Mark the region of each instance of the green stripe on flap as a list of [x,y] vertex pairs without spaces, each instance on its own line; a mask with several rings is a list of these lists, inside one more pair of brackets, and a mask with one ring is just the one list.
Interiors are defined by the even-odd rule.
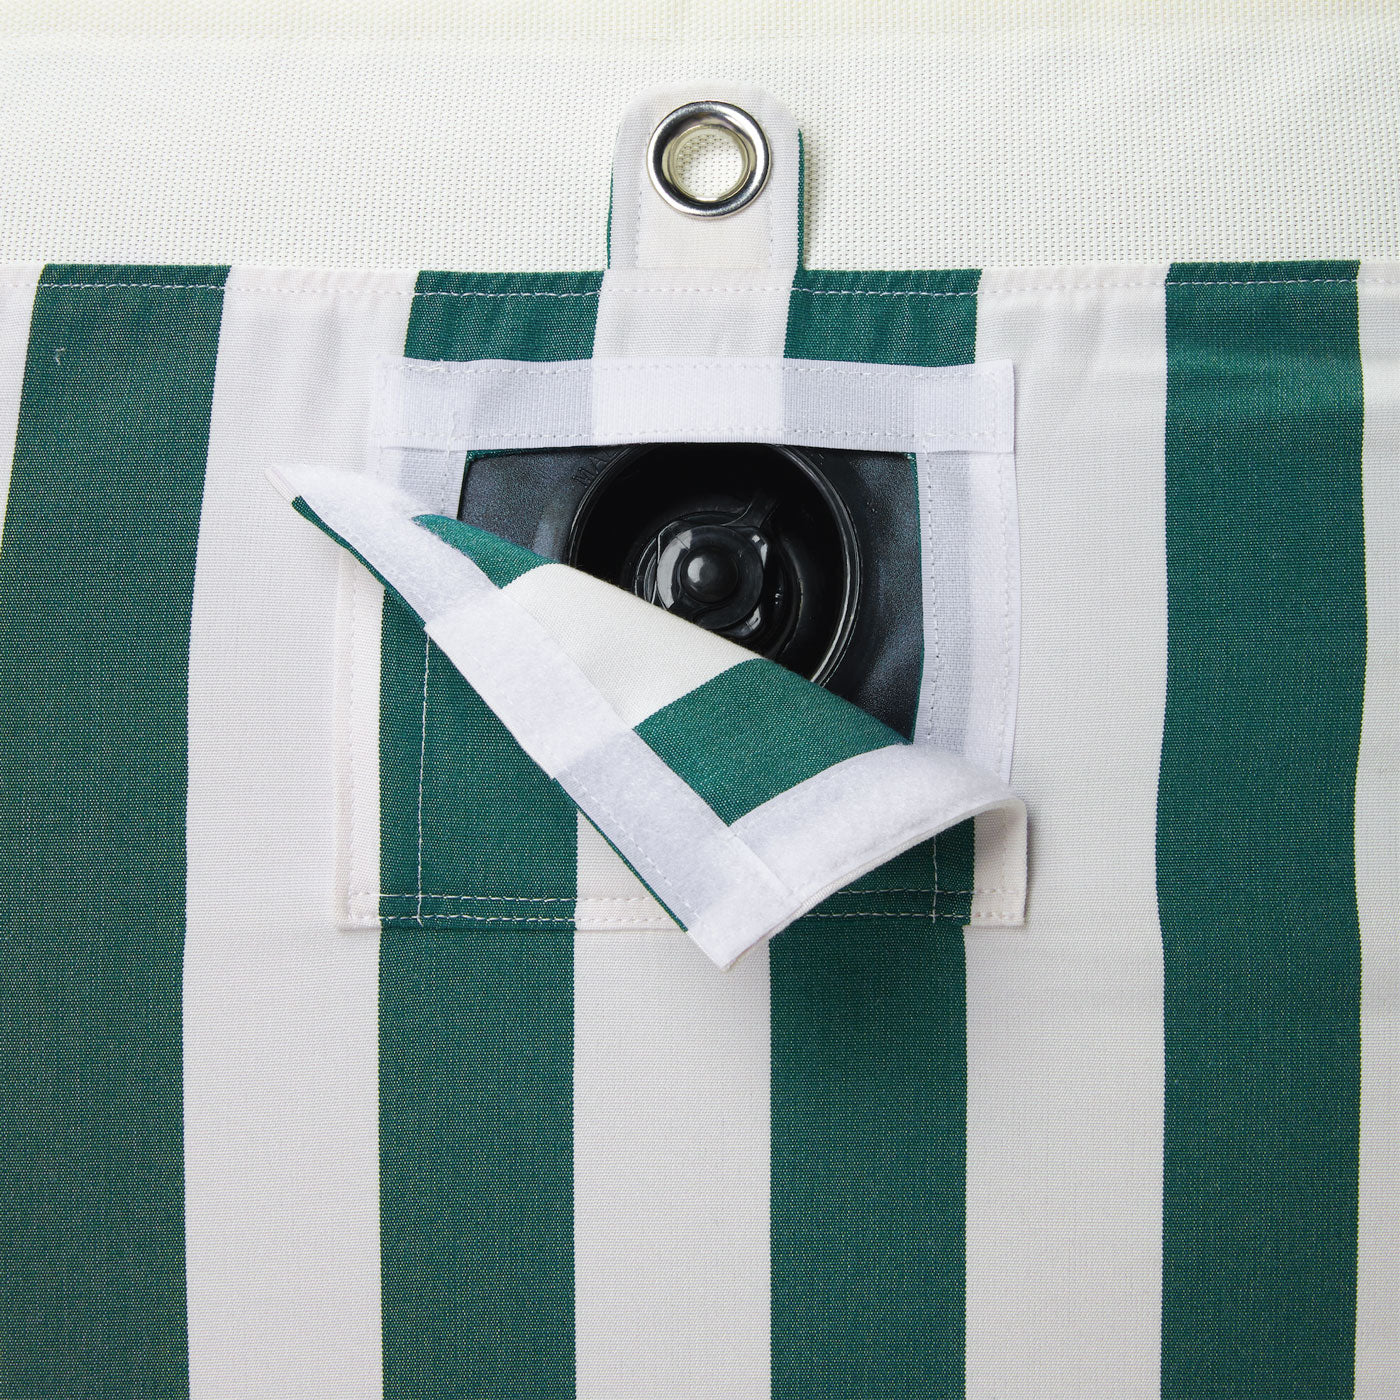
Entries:
[[1163,1225],[1162,1393],[1168,1400],[1333,1398],[1352,1394],[1356,1274],[1359,1104],[1359,941],[1354,872],[1353,815],[1366,649],[1361,470],[1362,404],[1354,263],[1174,266],[1166,284],[1168,372],[1166,436],[1168,675],[1157,828],[1158,899],[1164,947],[1166,1084]]
[[[537,767],[402,607],[386,600],[381,653],[381,812],[380,1139],[385,1395],[410,1400],[509,1396],[559,1400],[573,1390],[572,975],[577,829],[575,806]],[[423,273],[418,280],[405,354],[421,358],[583,359],[591,355],[600,274],[481,276]]]
[[[967,823],[885,865],[776,938],[770,946],[771,1006],[772,1400],[933,1400],[962,1395],[964,1367],[966,1089],[965,966],[961,926],[969,915],[973,827]],[[791,357],[938,365],[971,362],[975,352],[977,272],[884,274],[801,271],[791,293],[786,354]]]
[[480,528],[443,516],[424,514],[414,518],[416,523],[473,560],[498,588],[502,588],[537,567],[550,561],[534,553]]
[[185,1300],[181,987],[186,878],[187,684],[193,582],[225,268],[51,267],[41,277],[34,306],[0,563],[0,1012],[0,1392],[25,1400],[104,1396],[176,1397],[189,1392]]
[[755,657],[727,669],[645,719],[636,732],[728,825],[767,801],[851,757],[900,742],[899,737],[878,720],[826,690],[766,659]]

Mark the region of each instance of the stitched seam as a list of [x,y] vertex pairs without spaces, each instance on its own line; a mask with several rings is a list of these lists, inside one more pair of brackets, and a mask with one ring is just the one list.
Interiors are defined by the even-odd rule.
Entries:
[[[431,900],[483,901],[497,903],[535,903],[572,904],[576,900],[566,897],[545,897],[478,894],[454,894],[423,892],[407,892],[400,894],[371,891],[357,891],[354,897],[405,900],[423,899]],[[634,902],[646,903],[647,897],[634,897]]]
[[930,590],[930,622],[932,626],[934,646],[934,671],[927,688],[928,701],[921,716],[923,740],[926,744],[931,740],[933,727],[933,697],[941,671],[941,654],[938,623],[936,577],[933,566],[933,511],[930,484],[925,474],[919,470],[918,454],[915,454],[915,469],[920,501],[920,523],[925,549],[923,566]]
[[[357,660],[360,611],[361,584],[359,575],[352,575],[348,642],[350,650],[348,714],[350,731],[348,738],[347,780],[349,807],[348,830],[350,871],[354,871],[358,854],[357,833],[357,803],[356,772],[358,764],[357,741],[360,730],[358,725],[359,685],[356,668]],[[347,894],[347,903],[359,896],[353,891]]]
[[[601,903],[610,905],[625,904],[651,904],[655,901],[649,896],[621,897],[592,896],[583,898],[518,896],[475,894],[445,894],[423,893],[422,899],[523,904],[556,904]],[[948,890],[935,888],[857,889],[848,887],[834,892],[829,898],[901,894],[921,896],[936,895],[1008,894],[1018,892],[1009,889],[987,888]],[[395,893],[370,891],[353,891],[348,897],[358,899],[378,899],[411,901],[419,898],[415,892]]]
[[1011,549],[1011,531],[1004,472],[998,463],[997,472],[998,498],[1002,538],[1002,610],[1001,665],[998,681],[999,707],[998,758],[1004,760],[1011,698],[1010,687],[1011,655],[1011,605],[1008,570],[1006,565]]
[[781,363],[784,373],[902,380],[926,378],[941,382],[953,380],[972,380],[987,377],[986,363],[957,366],[927,367],[923,366],[861,367],[834,362],[813,365],[779,356],[755,357],[651,357],[617,360],[607,358],[536,363],[461,361],[434,362],[407,360],[397,367],[403,375],[497,376],[510,375],[542,376],[583,374],[585,365],[591,373],[610,373],[631,376],[651,367],[665,369],[690,368],[722,370],[736,375],[748,372],[753,367]]
[[933,876],[934,890],[929,914],[933,919],[938,919],[938,893],[937,888],[939,877],[938,863],[939,849],[938,839],[936,835],[932,843],[931,854],[933,866]]
[[426,725],[431,639],[425,636],[425,642],[422,705],[422,721],[420,745],[420,766],[417,800],[417,916],[420,925],[423,919],[423,854],[424,834],[423,817],[426,745]]
[[[1010,287],[989,287],[973,291],[819,289],[796,286],[781,288],[760,286],[725,288],[617,287],[608,291],[629,294],[679,293],[746,293],[781,290],[816,296],[855,296],[901,298],[924,297],[981,297],[1060,291],[1154,290],[1166,286],[1244,286],[1325,284],[1400,287],[1400,279],[1360,277],[1341,278],[1174,279],[1170,281],[1038,284]],[[596,298],[600,292],[559,292],[537,291],[493,292],[471,291],[412,291],[384,288],[325,287],[321,288],[247,286],[240,286],[237,291],[282,295],[329,295],[473,298]],[[226,291],[222,285],[127,282],[101,282],[93,283],[39,283],[39,290],[82,289],[130,289]],[[25,291],[33,289],[34,283],[0,284],[0,290]]]
[[463,921],[499,924],[556,924],[572,925],[574,921],[571,916],[513,916],[499,917],[487,914],[460,913],[416,914],[385,915],[382,922],[388,925],[416,926],[421,927],[429,923],[445,921]]
[[[602,816],[611,820],[620,834],[634,844],[635,851],[629,860],[645,867],[657,878],[656,882],[659,889],[670,884],[664,873],[646,853],[645,843],[639,842],[635,833],[619,819],[615,809],[601,799],[597,793],[575,777],[574,782],[580,796],[594,805]],[[689,921],[695,921],[700,915],[692,903],[673,890],[665,903]]]
[[[488,915],[454,914],[425,914],[421,920],[405,915],[385,915],[381,922],[387,927],[420,926],[437,922],[476,922],[505,926],[523,924],[574,926],[576,919],[564,916],[516,917],[498,918]],[[914,911],[907,913],[892,913],[884,911],[851,911],[834,913],[812,912],[798,916],[799,919],[862,920],[876,918],[945,922],[965,924],[971,919],[960,914],[931,914]],[[619,919],[589,919],[591,927],[639,927],[635,920]],[[994,914],[980,914],[978,918],[1012,917],[1015,911],[999,911]],[[657,926],[668,929],[674,925]]]
[[[389,288],[339,286],[317,287],[289,287],[250,284],[238,286],[237,291],[282,295],[344,295],[367,296],[477,298],[499,299],[504,298],[597,298],[600,291],[567,292],[547,291],[418,291]],[[226,291],[225,285],[140,282],[95,282],[65,283],[38,283],[39,289],[136,289]],[[31,283],[18,284],[0,284],[0,290],[29,290]]]
[[[951,449],[941,445],[942,438],[914,438],[914,451],[974,450],[980,444],[994,445],[1000,440],[995,431],[960,434],[956,440],[960,444],[970,444]],[[908,432],[862,430],[840,431],[823,428],[820,434],[822,441],[849,440],[863,443],[885,440],[901,443],[911,442],[911,436]],[[493,431],[492,439],[496,441],[546,441],[559,446],[560,433],[510,433]],[[760,433],[771,436],[774,425],[770,422],[747,425],[736,425],[726,422],[721,425],[726,433]],[[427,450],[454,450],[450,445],[458,440],[450,437],[445,439],[425,435],[421,444],[415,440],[402,446],[422,446]]]
[[799,916],[800,919],[859,919],[863,920],[876,918],[946,922],[965,924],[968,920],[963,915],[933,912],[927,913],[914,912],[904,913],[892,913],[884,911],[853,911],[836,913],[812,912]]
[[600,294],[599,290],[572,292],[550,291],[512,291],[496,292],[474,291],[453,291],[449,290],[404,292],[385,289],[395,295],[402,295],[430,297],[466,298],[470,297],[495,299],[510,298],[545,298],[560,299],[597,298]]

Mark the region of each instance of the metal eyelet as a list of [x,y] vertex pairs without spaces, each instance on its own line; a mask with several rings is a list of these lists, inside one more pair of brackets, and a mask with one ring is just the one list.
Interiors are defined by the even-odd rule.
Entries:
[[[699,101],[683,105],[665,116],[654,129],[647,146],[646,163],[651,182],[662,199],[679,212],[696,217],[715,218],[735,214],[756,199],[766,184],[770,168],[770,149],[763,129],[751,115],[735,105],[718,101]],[[701,199],[685,191],[674,177],[674,156],[684,135],[703,127],[723,130],[733,138],[743,159],[743,172],[735,185],[716,199]]]

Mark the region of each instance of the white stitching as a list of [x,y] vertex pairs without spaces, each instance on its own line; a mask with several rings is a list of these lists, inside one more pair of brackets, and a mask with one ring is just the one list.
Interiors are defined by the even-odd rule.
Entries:
[[[441,894],[424,892],[423,900],[482,901],[517,904],[549,903],[554,904],[602,903],[609,905],[624,904],[655,904],[652,896],[614,897],[586,897],[582,900],[572,897],[545,897],[478,894]],[[829,899],[893,894],[962,896],[976,894],[1005,894],[1018,892],[1000,888],[948,890],[932,888],[857,888],[849,886],[830,894]],[[354,899],[397,900],[415,900],[419,897],[413,891],[400,894],[371,891],[353,891],[348,897]]]
[[579,365],[587,363],[593,373],[604,372],[632,376],[641,368],[712,368],[738,374],[754,364],[782,363],[784,373],[869,378],[904,379],[924,373],[936,376],[939,381],[987,378],[987,364],[934,367],[900,365],[859,367],[838,362],[809,365],[779,356],[767,357],[734,357],[712,356],[691,358],[649,357],[620,361],[601,359],[541,362],[420,361],[409,359],[398,365],[399,372],[406,375],[494,376],[519,374],[528,376],[575,375],[582,373]]
[[[859,430],[839,431],[823,428],[820,435],[823,443],[840,440],[849,440],[861,443],[889,440],[899,443],[908,443],[911,437],[907,432]],[[933,452],[950,450],[975,451],[979,445],[987,444],[992,451],[1000,438],[994,429],[982,432],[966,433],[957,440],[970,445],[951,449],[938,445],[938,439],[933,439],[931,446],[928,439],[916,439],[915,452]],[[543,442],[560,445],[560,433],[519,433],[493,432],[492,441]],[[772,435],[773,423],[768,422],[749,425],[723,424],[723,431],[728,434],[764,434],[765,442]],[[424,450],[452,451],[462,449],[429,445]],[[435,438],[430,440],[434,445],[439,440]],[[418,444],[403,444],[410,447]]]
[[[817,296],[855,296],[901,298],[928,297],[932,298],[1005,296],[1034,292],[1140,290],[1157,290],[1165,286],[1246,286],[1329,284],[1400,288],[1400,279],[1359,276],[1355,278],[1325,278],[1172,279],[1167,281],[1059,283],[988,287],[964,291],[821,289],[800,286],[780,287],[756,286],[715,288],[638,286],[609,288],[610,294],[697,293],[741,294],[782,290]],[[473,298],[596,298],[600,292],[504,291],[413,291],[388,288],[363,288],[340,286],[318,288],[239,285],[238,292],[284,295],[328,295]],[[225,291],[227,287],[217,284],[118,282],[77,283],[41,282],[38,289],[132,289]],[[33,283],[0,284],[0,291],[30,291]]]
[[941,650],[938,625],[936,576],[934,569],[933,506],[931,498],[931,483],[920,469],[918,459],[921,454],[914,454],[914,466],[920,506],[920,526],[926,553],[921,565],[930,587],[930,621],[932,625],[934,646],[934,672],[929,685],[929,703],[921,714],[923,742],[927,743],[931,740],[933,728],[933,690],[941,673]]
[[[590,802],[604,819],[610,818],[620,835],[634,844],[634,854],[628,858],[630,863],[644,866],[656,876],[658,887],[663,887],[670,883],[665,877],[665,873],[646,853],[645,842],[639,842],[634,832],[622,823],[615,810],[575,775],[573,780],[580,797]],[[682,916],[691,923],[700,917],[700,913],[691,902],[673,890],[664,902]]]
[[422,721],[420,745],[420,768],[418,786],[417,827],[417,920],[421,926],[423,919],[423,856],[424,834],[423,816],[426,748],[426,727],[431,639],[425,635],[424,669],[422,699]]
[[[422,926],[435,922],[464,921],[501,924],[528,924],[575,925],[577,921],[570,917],[533,916],[500,918],[489,915],[451,913],[423,915],[422,921],[406,915],[385,915],[378,921],[387,926]],[[880,918],[910,920],[934,920],[967,924],[971,917],[960,914],[927,914],[914,911],[906,913],[892,913],[884,911],[851,911],[847,912],[810,912],[799,916],[794,922],[806,919],[847,920]],[[590,928],[611,927],[642,927],[633,920],[622,918],[607,920],[589,916],[585,921],[589,927],[579,931],[587,933]],[[1014,916],[1015,911],[1000,911],[995,914],[978,915],[979,920]],[[672,931],[669,926],[657,926],[656,931]],[[653,931],[645,928],[640,931]]]
[[451,921],[467,921],[506,924],[560,924],[573,925],[574,919],[569,916],[515,916],[499,917],[488,914],[454,913],[430,914],[414,916],[402,914],[381,915],[381,923],[390,926],[398,925],[424,927],[432,922]]
[[[413,892],[398,894],[370,891],[357,891],[350,897],[380,899],[413,900],[420,898],[424,900],[441,900],[482,901],[512,903],[549,903],[572,904],[576,900],[568,897],[546,897],[474,894],[452,894],[424,892],[420,894]],[[634,902],[649,902],[646,896],[634,897]]]
[[967,916],[957,913],[924,913],[913,911],[905,913],[881,911],[854,911],[837,913],[811,912],[800,916],[793,922],[799,922],[803,919],[873,919],[932,920],[964,924],[968,922]]
[[500,292],[439,290],[435,291],[416,291],[412,292],[392,291],[394,295],[459,298],[472,297],[499,299],[506,298],[549,298],[560,299],[583,298],[597,298],[601,292],[596,289],[591,291],[569,292],[535,290],[537,291],[506,291]]
[[928,916],[936,920],[938,916],[938,902],[939,892],[937,888],[939,875],[938,870],[938,857],[939,851],[937,834],[931,842],[931,855],[933,867],[933,877],[934,889],[932,893],[932,900]]
[[1006,756],[1007,731],[1011,708],[1011,695],[1010,684],[1013,648],[1012,643],[1012,606],[1010,588],[1009,570],[1006,566],[1011,554],[1013,544],[1011,524],[1003,463],[998,462],[996,470],[999,506],[1002,529],[1002,662],[999,684],[1000,701],[999,712],[998,758],[1004,764]]

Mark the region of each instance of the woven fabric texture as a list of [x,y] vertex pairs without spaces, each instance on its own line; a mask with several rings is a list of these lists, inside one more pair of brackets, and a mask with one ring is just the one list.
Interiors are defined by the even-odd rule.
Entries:
[[915,4],[734,0],[698,5],[559,0],[330,4],[42,3],[0,9],[0,258],[493,269],[589,269],[605,264],[606,188],[617,120],[639,89],[679,79],[733,79],[757,82],[785,100],[806,132],[808,265],[845,268],[956,267],[1212,258],[1400,256],[1400,16],[1392,0],[1269,0],[1201,3],[925,0]]

